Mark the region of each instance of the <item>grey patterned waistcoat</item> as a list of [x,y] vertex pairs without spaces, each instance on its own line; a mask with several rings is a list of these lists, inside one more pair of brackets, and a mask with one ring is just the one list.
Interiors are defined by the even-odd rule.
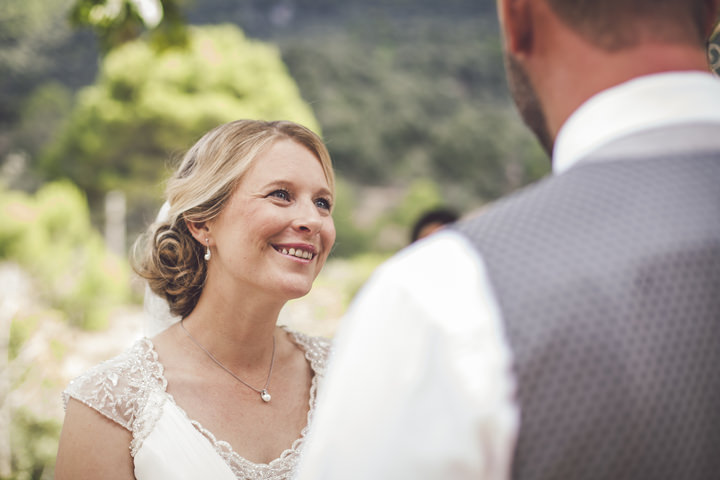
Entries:
[[[720,479],[720,146],[701,145],[710,138],[720,142],[720,128],[716,125],[687,131],[655,132],[655,140],[637,137],[602,151],[595,161],[586,162],[504,200],[478,218],[457,226],[480,249],[500,304],[507,337],[514,357],[522,422],[513,465],[513,479],[603,480]],[[696,145],[695,153],[679,153],[679,146]],[[664,155],[647,157],[648,144]]]

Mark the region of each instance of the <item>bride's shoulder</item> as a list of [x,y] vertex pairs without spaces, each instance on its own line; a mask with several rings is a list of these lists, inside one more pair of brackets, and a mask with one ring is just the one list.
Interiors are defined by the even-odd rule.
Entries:
[[313,336],[292,330],[284,326],[282,328],[288,333],[295,343],[301,347],[305,354],[306,359],[310,362],[313,369],[317,372],[324,371],[327,362],[332,350],[332,344],[330,340],[324,337],[318,336]]
[[63,400],[66,407],[70,398],[77,400],[93,409],[127,429],[132,430],[133,422],[143,407],[150,393],[154,390],[166,390],[166,384],[163,374],[163,367],[158,361],[152,342],[147,339],[141,339],[119,355],[95,366],[71,381],[63,393]]

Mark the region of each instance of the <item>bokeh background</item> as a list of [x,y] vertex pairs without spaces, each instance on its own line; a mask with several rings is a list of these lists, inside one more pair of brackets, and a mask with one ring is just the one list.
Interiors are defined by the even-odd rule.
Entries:
[[[300,330],[332,337],[340,317],[359,288],[380,262],[407,244],[412,223],[423,211],[444,205],[470,216],[494,199],[539,178],[549,171],[549,161],[517,117],[506,87],[494,2],[471,0],[69,0],[2,0],[0,7],[0,479],[51,479],[63,412],[61,392],[69,380],[93,364],[118,353],[143,334],[142,285],[132,274],[127,257],[136,236],[152,221],[162,201],[163,182],[180,155],[210,127],[238,118],[291,119],[311,127],[325,138],[338,172],[338,195],[334,217],[338,233],[337,245],[310,295],[288,304],[280,321]],[[720,50],[716,44],[709,51],[709,60],[720,70]]]

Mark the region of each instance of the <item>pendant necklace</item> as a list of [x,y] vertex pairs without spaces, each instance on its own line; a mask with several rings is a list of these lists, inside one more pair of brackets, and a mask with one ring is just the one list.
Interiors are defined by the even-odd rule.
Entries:
[[256,392],[259,393],[262,400],[267,403],[271,401],[271,396],[267,390],[270,380],[273,368],[275,357],[275,337],[273,334],[273,344],[270,367],[264,387],[261,389],[257,389],[240,378],[218,360],[202,345],[196,340],[184,326],[183,324],[184,318],[179,322],[182,329],[193,343],[198,347],[215,363],[224,370],[241,383]]

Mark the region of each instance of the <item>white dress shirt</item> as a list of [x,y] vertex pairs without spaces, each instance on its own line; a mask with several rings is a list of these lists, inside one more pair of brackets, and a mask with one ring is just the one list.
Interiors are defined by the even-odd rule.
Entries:
[[[512,354],[504,336],[502,318],[482,258],[463,236],[452,231],[442,231],[405,249],[380,267],[357,297],[340,326],[335,342],[335,353],[318,399],[318,407],[298,475],[298,480],[347,479],[508,479],[513,449],[519,426],[519,409],[513,399]],[[562,174],[595,149],[624,136],[660,126],[707,121],[720,123],[720,82],[709,74],[687,72],[652,75],[634,80],[598,94],[575,111],[558,134],[553,161],[555,174]]]

